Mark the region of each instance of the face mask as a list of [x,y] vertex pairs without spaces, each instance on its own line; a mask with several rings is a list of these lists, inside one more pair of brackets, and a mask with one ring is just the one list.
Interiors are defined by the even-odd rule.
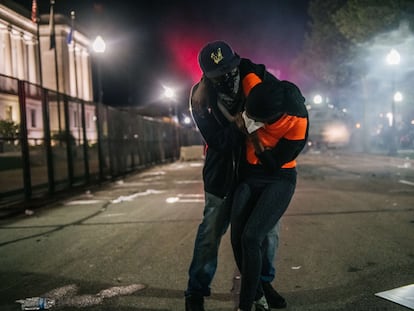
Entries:
[[224,75],[220,76],[216,78],[212,78],[210,79],[212,82],[214,86],[219,93],[222,93],[232,98],[235,98],[239,91],[240,83],[240,76],[238,68],[236,68]]

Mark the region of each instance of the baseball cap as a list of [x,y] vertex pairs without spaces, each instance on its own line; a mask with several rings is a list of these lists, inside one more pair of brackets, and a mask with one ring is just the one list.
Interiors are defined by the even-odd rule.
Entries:
[[240,61],[240,57],[233,51],[229,44],[223,41],[214,41],[206,44],[200,51],[198,57],[198,61],[201,68],[205,76],[209,78],[214,78],[226,74],[239,65]]

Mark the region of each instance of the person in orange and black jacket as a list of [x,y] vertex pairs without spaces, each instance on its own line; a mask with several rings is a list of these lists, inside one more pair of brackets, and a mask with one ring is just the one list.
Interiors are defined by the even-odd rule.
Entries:
[[244,111],[236,116],[236,122],[246,136],[246,158],[242,180],[234,194],[231,219],[231,239],[234,255],[242,276],[239,307],[239,311],[250,311],[254,304],[257,310],[270,310],[264,295],[260,280],[260,274],[263,256],[261,246],[268,232],[272,229],[282,216],[288,207],[295,191],[297,174],[296,169],[296,159],[305,146],[308,134],[309,123],[305,100],[297,86],[287,81],[264,81],[258,76],[252,73],[246,76],[242,83],[244,93],[247,98]]
[[[192,88],[190,95],[190,110],[194,120],[207,146],[203,171],[203,175],[205,198],[205,204],[202,221],[198,228],[196,236],[193,255],[189,270],[189,278],[187,288],[185,292],[185,311],[204,311],[204,297],[210,295],[210,286],[216,270],[218,253],[220,242],[230,223],[232,195],[238,183],[238,168],[241,160],[244,156],[246,146],[244,134],[237,128],[235,116],[244,110],[245,97],[242,91],[241,78],[250,73],[255,73],[264,80],[279,81],[268,72],[263,65],[254,64],[249,60],[240,58],[225,41],[215,41],[206,44],[200,51],[198,60],[203,73],[201,80]],[[273,262],[278,243],[278,226],[275,226],[264,239],[263,246],[264,252],[261,276],[261,280],[266,291],[266,296],[273,307],[278,308],[286,308],[286,301],[273,288],[271,284],[275,276],[275,268]]]

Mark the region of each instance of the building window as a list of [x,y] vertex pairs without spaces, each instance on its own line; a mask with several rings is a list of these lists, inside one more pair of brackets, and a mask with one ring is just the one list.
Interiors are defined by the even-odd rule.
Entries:
[[36,128],[37,127],[36,118],[36,109],[32,109],[30,110],[31,122],[31,126],[32,128]]
[[90,127],[90,113],[88,112],[86,112],[85,122],[86,124],[86,128],[89,129]]
[[74,111],[74,115],[73,113],[74,119],[74,126],[75,128],[79,127],[79,115],[77,111]]

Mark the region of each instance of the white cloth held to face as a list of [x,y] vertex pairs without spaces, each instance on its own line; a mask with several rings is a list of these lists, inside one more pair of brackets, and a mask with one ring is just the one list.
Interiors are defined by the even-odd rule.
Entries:
[[245,111],[243,111],[242,116],[244,120],[246,129],[249,134],[255,131],[264,126],[264,123],[256,121],[252,119],[247,116]]

